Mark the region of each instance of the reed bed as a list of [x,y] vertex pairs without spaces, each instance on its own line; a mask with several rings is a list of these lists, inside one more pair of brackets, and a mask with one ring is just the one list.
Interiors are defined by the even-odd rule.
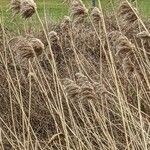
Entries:
[[35,2],[33,7],[27,2],[23,8],[21,1],[11,2],[12,9],[17,13],[21,13],[22,17],[27,19],[35,13],[39,22],[40,26],[38,31],[32,30],[28,33],[28,28],[25,29],[26,32],[19,35],[5,28],[2,21],[0,25],[0,118],[0,149],[5,150],[109,150],[150,150],[150,77],[150,37],[149,22],[143,21],[137,10],[128,0],[121,2],[111,15],[103,10],[99,0],[99,6],[88,10],[81,0],[73,0],[70,6],[70,15],[65,17],[57,24],[50,23],[40,18],[36,9]]

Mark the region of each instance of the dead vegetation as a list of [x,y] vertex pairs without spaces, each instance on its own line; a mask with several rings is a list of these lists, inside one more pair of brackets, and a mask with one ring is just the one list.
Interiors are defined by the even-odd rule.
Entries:
[[[150,60],[150,35],[148,27],[149,23],[144,23],[133,6],[127,1],[121,3],[117,11],[118,17],[113,15],[108,17],[100,8],[96,7],[90,13],[81,0],[73,0],[71,7],[70,16],[65,16],[60,23],[54,26],[45,25],[39,17],[39,21],[44,30],[29,35],[21,35],[14,37],[14,34],[7,32],[4,26],[0,25],[0,118],[0,149],[5,150],[88,150],[98,150],[104,149],[116,150],[129,149],[150,150],[150,144],[150,72],[149,68]],[[14,4],[12,0],[12,8],[26,18],[32,15],[34,11],[26,11],[26,6],[21,9],[19,4]],[[116,17],[116,21],[111,19]]]

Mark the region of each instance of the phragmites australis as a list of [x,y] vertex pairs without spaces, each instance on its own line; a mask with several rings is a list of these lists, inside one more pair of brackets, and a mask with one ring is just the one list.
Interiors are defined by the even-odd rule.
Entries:
[[83,102],[85,99],[85,101],[90,100],[95,100],[96,98],[96,96],[94,92],[94,88],[90,82],[88,81],[86,81],[86,83],[85,81],[81,87],[81,93],[80,91],[81,96],[82,97],[80,97]]
[[44,45],[41,41],[40,39],[35,38],[31,38],[29,42],[30,42],[33,48],[36,55],[36,56],[40,56],[44,50]]
[[63,79],[63,82],[64,90],[67,95],[67,97],[73,100],[74,99],[75,100],[78,96],[80,92],[80,88],[73,80],[66,78],[67,79]]
[[43,44],[39,39],[33,38],[28,40],[27,38],[21,37],[17,37],[12,39],[9,41],[9,44],[11,48],[14,52],[15,59],[20,63],[25,61],[23,60],[26,60],[31,59],[35,57],[35,55],[37,56],[41,55],[44,49],[44,45]]
[[88,79],[84,74],[80,73],[76,73],[75,75],[77,82],[78,85],[81,86],[86,82],[88,82]]
[[119,8],[119,11],[118,12],[120,25],[123,31],[128,32],[130,32],[131,28],[133,31],[134,27],[135,29],[137,25],[137,20],[136,9],[128,4],[130,3],[128,2],[122,2]]
[[77,82],[77,83],[81,88],[80,96],[82,97],[79,97],[83,100],[88,100],[95,99],[94,88],[93,86],[85,75],[81,73],[77,73],[75,74]]
[[149,53],[150,47],[150,33],[146,31],[143,31],[137,34],[137,38],[141,39],[142,41],[143,39],[143,45],[145,49],[146,52],[147,50],[147,54],[150,55]]
[[20,0],[11,0],[10,5],[10,9],[14,10],[15,13],[19,13],[20,11],[20,4],[21,4]]
[[61,29],[65,31],[66,31],[70,28],[71,24],[71,20],[69,16],[65,16],[61,24],[60,25]]
[[52,31],[51,32],[50,31],[48,35],[51,43],[57,43],[59,41],[59,37],[57,33],[58,32]]
[[92,10],[91,15],[94,22],[99,22],[101,19],[102,15],[100,10],[98,9],[100,8],[94,7]]
[[121,32],[117,31],[114,31],[110,32],[108,36],[109,38],[110,44],[115,53],[115,55],[117,55],[121,53],[124,54],[130,52],[131,52],[131,51],[134,47],[134,45],[129,41],[127,37],[122,34]]
[[137,34],[137,36],[138,38],[143,39],[150,39],[150,33],[147,32],[147,31],[143,31]]
[[35,13],[36,9],[36,3],[32,0],[22,0],[21,3],[21,5],[20,12],[23,18],[29,18],[30,17]]
[[110,47],[112,51],[116,61],[119,66],[121,65],[122,67],[123,61],[126,62],[128,62],[123,60],[126,59],[126,60],[131,58],[133,56],[133,52],[135,47],[134,44],[131,43],[126,36],[124,36],[121,32],[117,31],[113,31],[111,32],[110,32],[108,36],[110,43]]
[[24,19],[25,17],[25,19],[30,17],[35,13],[36,9],[36,3],[32,0],[12,0],[11,3],[11,9],[15,11],[15,13],[20,13],[21,14]]
[[71,9],[71,16],[73,17],[74,23],[79,23],[83,21],[85,17],[88,12],[87,8],[85,6],[81,0],[75,0],[72,2]]

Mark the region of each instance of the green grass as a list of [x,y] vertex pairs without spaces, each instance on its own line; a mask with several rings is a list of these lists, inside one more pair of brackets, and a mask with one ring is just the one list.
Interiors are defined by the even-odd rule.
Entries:
[[[62,2],[64,1],[62,0],[37,0],[36,2],[38,7],[38,11],[42,19],[44,16],[44,14],[46,14],[46,18],[49,20],[59,21],[63,16],[68,14],[68,6]],[[15,22],[14,20],[12,24],[12,15],[11,11],[8,11],[9,5],[10,0],[0,0],[0,16],[4,16],[3,17],[5,21],[5,25],[11,29],[13,30],[16,26],[19,28],[25,28],[23,27],[31,23],[29,22],[31,21],[25,22],[27,21],[23,19],[19,16],[15,17]],[[141,14],[145,14],[143,15],[148,18],[150,15],[150,11],[149,7],[150,5],[150,0],[138,0],[138,5],[141,12]],[[103,8],[104,9],[110,9],[110,5],[109,0],[101,0]],[[83,0],[84,2],[87,6],[91,6],[91,0]],[[35,28],[37,23],[37,19],[35,15],[30,20],[34,21],[34,22]]]

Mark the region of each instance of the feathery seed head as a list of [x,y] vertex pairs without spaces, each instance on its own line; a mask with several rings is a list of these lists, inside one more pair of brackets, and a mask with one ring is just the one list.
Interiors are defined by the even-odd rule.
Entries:
[[86,83],[85,81],[81,87],[81,97],[82,101],[84,100],[88,101],[86,100],[95,100],[95,97],[94,88],[90,82],[86,81]]
[[19,39],[19,40],[15,47],[16,52],[20,59],[20,60],[33,58],[34,56],[34,50],[30,42],[28,41],[24,38],[25,39],[21,38],[23,39]]
[[35,13],[36,9],[36,3],[32,0],[23,0],[21,1],[20,12],[23,18],[25,18],[25,19],[30,17]]
[[74,0],[72,3],[71,8],[71,15],[74,17],[72,18],[77,17],[84,15],[85,15],[89,12],[88,11],[85,6],[82,2],[83,1],[78,0]]
[[41,42],[42,41],[36,38],[32,38],[30,41],[31,44],[33,48],[35,53],[37,56],[41,55],[44,50],[44,44]]
[[65,16],[60,26],[62,28],[60,29],[67,30],[68,30],[70,26],[71,22],[71,20],[69,16]]
[[52,43],[57,42],[59,41],[59,37],[57,33],[58,32],[52,31],[50,33],[49,31],[49,35],[48,33],[49,38]]
[[64,89],[66,93],[68,98],[73,98],[73,99],[77,97],[80,91],[80,87],[73,81],[67,78],[65,79],[63,79],[63,83]]
[[77,82],[78,85],[81,86],[86,82],[88,82],[88,78],[84,75],[81,73],[76,73],[75,75]]
[[125,21],[127,23],[132,23],[136,21],[137,19],[137,17],[133,10],[135,8],[131,8],[131,6],[128,6],[130,5],[126,2],[125,2],[121,3],[121,4],[119,8],[119,15],[121,18],[121,20],[122,18],[124,22]]
[[94,21],[96,21],[96,22],[101,20],[102,15],[99,9],[100,8],[94,7],[91,13],[91,15]]
[[21,4],[20,0],[11,0],[10,5],[10,9],[12,9],[15,13],[19,13],[20,11],[20,4]]
[[144,39],[150,39],[150,35],[147,31],[143,31],[137,34],[138,39],[139,38]]

